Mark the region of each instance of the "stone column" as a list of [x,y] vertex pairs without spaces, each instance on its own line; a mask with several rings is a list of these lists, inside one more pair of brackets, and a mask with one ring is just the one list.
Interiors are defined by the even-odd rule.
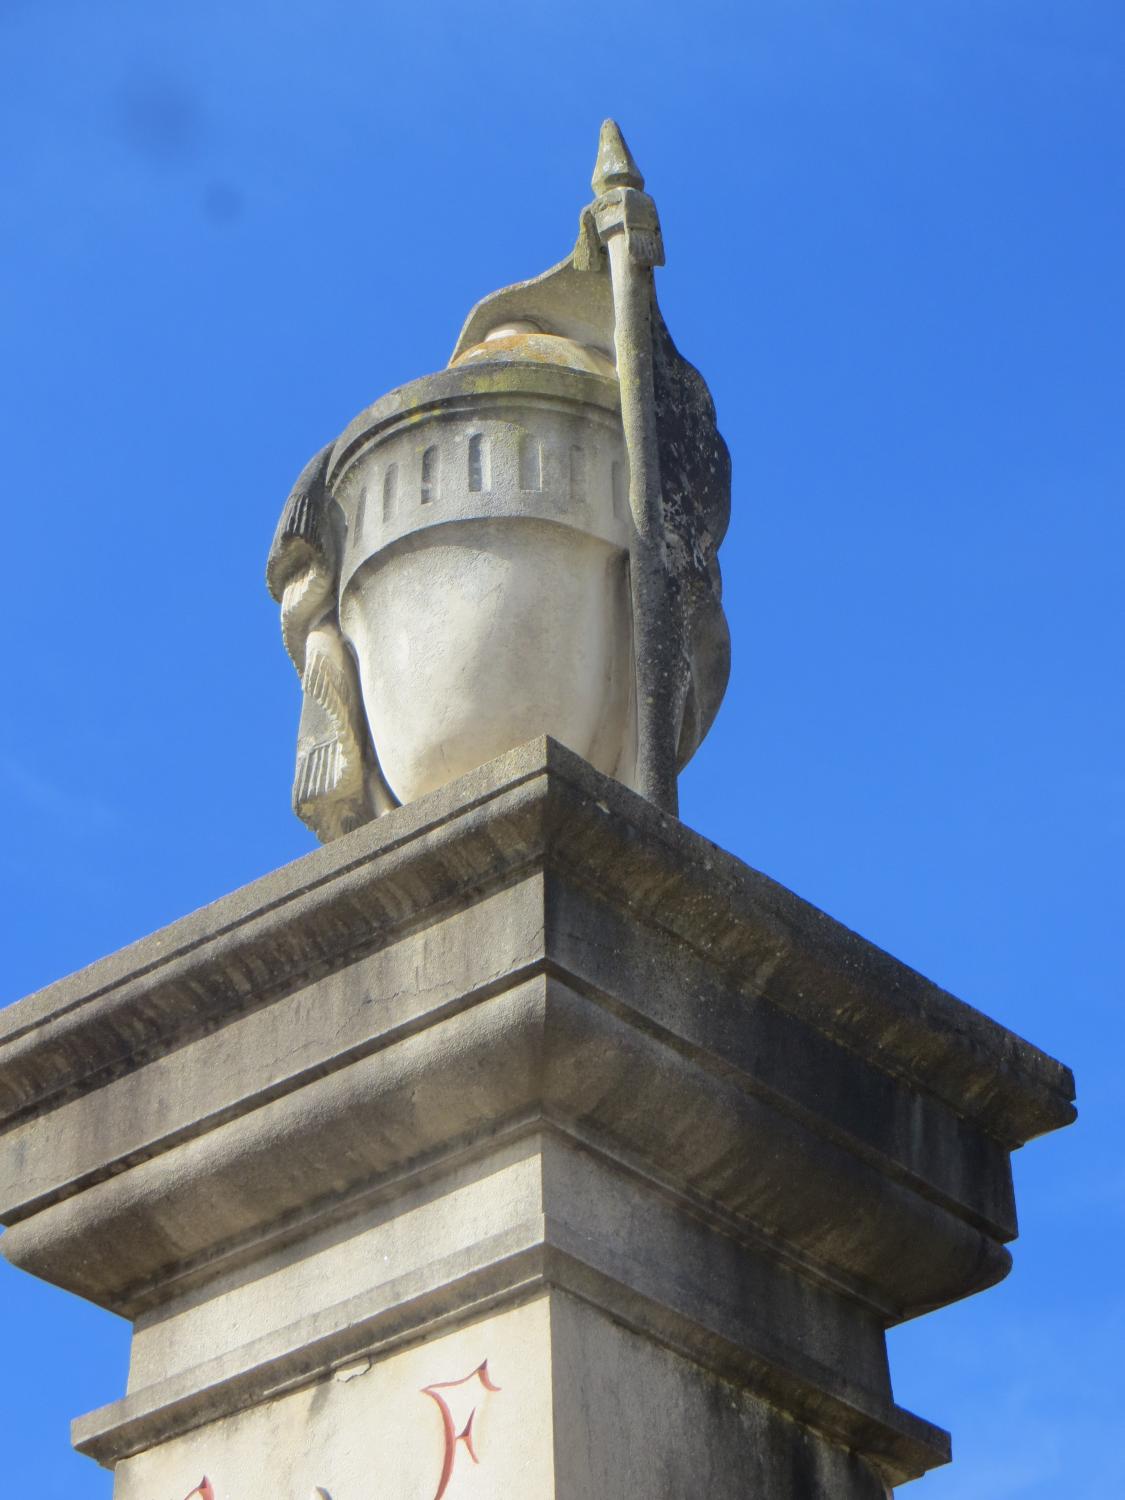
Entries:
[[680,1500],[684,1497],[869,1500],[949,1457],[947,1435],[893,1403],[883,1336],[888,1326],[984,1288],[1006,1275],[1016,1225],[1008,1153],[1074,1117],[1069,1071],[548,740],[539,740],[362,828],[0,1014],[0,1244],[13,1263],[133,1320],[128,1392],[75,1424],[76,1447],[116,1471],[116,1500],[180,1500],[202,1482],[203,1500],[271,1500],[323,1491],[334,1500]]

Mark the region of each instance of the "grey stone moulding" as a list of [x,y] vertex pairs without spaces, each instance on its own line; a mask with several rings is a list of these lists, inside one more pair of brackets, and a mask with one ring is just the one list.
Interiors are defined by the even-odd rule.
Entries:
[[[948,1458],[947,1435],[894,1405],[885,1353],[886,1327],[987,1287],[1005,1275],[1016,1229],[1009,1152],[1074,1117],[1070,1071],[549,740],[537,740],[403,807],[0,1013],[0,1245],[12,1263],[135,1321],[129,1394],[76,1424],[76,1446],[107,1464],[318,1378],[335,1367],[550,1289],[578,1299],[768,1402],[897,1484]],[[378,1230],[386,1247],[380,1277],[345,1257],[348,1240]],[[313,1253],[335,1259],[331,1297],[298,1274]],[[288,1323],[250,1296],[251,1283],[287,1287]]]

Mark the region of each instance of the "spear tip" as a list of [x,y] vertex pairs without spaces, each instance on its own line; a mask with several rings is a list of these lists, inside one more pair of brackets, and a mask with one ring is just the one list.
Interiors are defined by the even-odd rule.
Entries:
[[606,119],[601,127],[597,159],[592,180],[593,191],[600,196],[612,188],[623,187],[643,189],[644,179],[626,143],[619,127],[613,119]]

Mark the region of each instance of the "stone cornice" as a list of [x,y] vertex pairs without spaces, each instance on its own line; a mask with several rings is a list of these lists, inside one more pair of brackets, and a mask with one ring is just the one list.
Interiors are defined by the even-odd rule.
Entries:
[[1068,1069],[592,768],[551,740],[531,743],[0,1012],[0,1126],[91,1088],[383,942],[471,893],[503,884],[533,864],[559,868],[726,969],[748,994],[758,993],[892,1075],[926,1090],[1009,1148],[1073,1120],[1073,1078]]

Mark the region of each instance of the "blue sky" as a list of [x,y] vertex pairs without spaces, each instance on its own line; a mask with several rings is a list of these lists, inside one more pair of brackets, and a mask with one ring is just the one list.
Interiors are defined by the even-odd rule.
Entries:
[[[14,999],[306,851],[311,841],[287,809],[298,694],[261,576],[279,505],[305,459],[379,393],[444,364],[467,308],[484,292],[543,269],[570,248],[603,115],[617,116],[659,202],[668,252],[660,294],[676,342],[707,374],[734,460],[734,519],[722,556],[735,656],[727,703],[681,786],[684,820],[1076,1068],[1081,1116],[1077,1127],[1028,1147],[1016,1160],[1022,1234],[1006,1284],[891,1335],[897,1398],[953,1430],[956,1464],[905,1491],[924,1500],[1037,1500],[1125,1493],[1121,1376],[1125,1178],[1120,1093],[1125,764],[1122,695],[1125,454],[1125,11],[1116,0],[714,0],[391,6],[348,0],[195,0],[189,4],[0,0],[4,456],[10,626],[2,711],[4,999]],[[5,1487],[45,1500],[108,1497],[109,1476],[68,1451],[67,1419],[120,1394],[128,1336],[119,1320],[0,1266]]]

